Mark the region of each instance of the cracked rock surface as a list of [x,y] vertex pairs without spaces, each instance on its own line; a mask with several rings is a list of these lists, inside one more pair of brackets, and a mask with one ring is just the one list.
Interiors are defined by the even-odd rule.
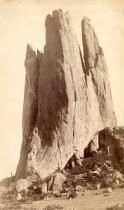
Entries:
[[88,18],[84,18],[82,22],[82,36],[84,55],[84,60],[72,27],[68,13],[63,14],[62,10],[55,10],[52,14],[47,16],[45,21],[46,31],[46,42],[43,53],[37,52],[37,55],[28,44],[25,62],[26,73],[25,88],[23,115],[23,139],[19,162],[16,173],[16,179],[28,177],[35,177],[39,176],[43,178],[54,172],[58,168],[63,169],[67,162],[74,152],[81,156],[82,156],[85,148],[97,132],[107,127],[114,127],[116,124],[116,118],[114,112],[110,87],[107,70],[102,49],[99,45],[99,42]]

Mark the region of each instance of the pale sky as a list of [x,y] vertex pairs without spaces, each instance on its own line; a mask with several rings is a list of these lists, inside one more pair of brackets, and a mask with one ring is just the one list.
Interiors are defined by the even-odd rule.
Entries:
[[115,111],[119,125],[124,125],[124,51],[124,0],[48,0],[0,0],[0,76],[0,142],[0,180],[4,177],[10,176],[11,172],[15,173],[16,167],[18,162],[22,139],[22,133],[21,124],[23,100],[24,85],[25,71],[24,66],[25,52],[27,43],[30,43],[34,49],[38,48],[42,51],[45,41],[45,28],[44,24],[46,15],[50,13],[55,9],[63,9],[64,12],[68,11],[70,14],[75,32],[78,40],[81,46],[81,21],[84,16],[90,18],[99,39],[99,41],[104,51],[105,57],[107,63],[113,98]]

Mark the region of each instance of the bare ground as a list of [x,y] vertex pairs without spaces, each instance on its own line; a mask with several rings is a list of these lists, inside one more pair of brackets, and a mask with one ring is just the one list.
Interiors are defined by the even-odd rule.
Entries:
[[[98,190],[88,191],[84,192],[84,195],[81,195],[74,199],[62,199],[49,200],[43,201],[45,200],[37,201],[33,201],[33,203],[28,203],[30,204],[24,203],[26,204],[21,204],[22,209],[31,210],[31,209],[36,210],[41,210],[46,207],[50,205],[54,205],[63,207],[64,210],[104,210],[109,207],[115,206],[117,203],[120,207],[123,203],[124,205],[124,188],[120,188],[122,189],[115,189],[112,193],[108,194],[104,193],[104,190]],[[55,209],[57,210],[57,208]]]

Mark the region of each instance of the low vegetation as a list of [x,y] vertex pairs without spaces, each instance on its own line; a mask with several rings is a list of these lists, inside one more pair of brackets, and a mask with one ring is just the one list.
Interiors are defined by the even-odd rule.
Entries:
[[105,210],[124,210],[124,205],[118,206],[120,205],[117,205],[110,207]]

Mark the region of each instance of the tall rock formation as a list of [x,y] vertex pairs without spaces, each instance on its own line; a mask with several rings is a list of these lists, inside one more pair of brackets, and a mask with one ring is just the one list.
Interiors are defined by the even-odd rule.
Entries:
[[75,35],[71,25],[68,13],[64,13],[60,10],[53,11],[52,16],[48,15],[45,22],[46,28],[46,42],[43,54],[38,52],[36,57],[35,53],[28,45],[25,63],[26,69],[26,78],[23,117],[23,140],[20,158],[16,173],[16,179],[35,176],[45,177],[56,170],[58,167],[62,169],[73,154],[75,152],[83,156],[83,151],[93,137],[99,131],[108,126],[113,127],[116,125],[116,121],[113,107],[110,87],[107,72],[107,68],[105,63],[102,49],[99,45],[97,38],[94,31],[87,18],[84,18],[82,22],[82,35],[84,54],[84,62],[83,59],[82,54]]
[[89,81],[89,87],[91,82],[92,83],[97,99],[98,103],[99,111],[102,123],[104,126],[113,127],[116,123],[115,114],[114,114],[112,98],[110,87],[110,84],[108,78],[108,73],[107,68],[104,57],[103,51],[99,44],[99,42],[95,33],[90,23],[89,19],[85,17],[82,22],[82,36],[84,53],[84,57],[86,69],[87,79],[87,86]]
[[39,71],[38,60],[35,52],[30,45],[27,45],[27,49],[25,63],[26,74],[25,81],[25,86],[24,99],[23,110],[22,125],[23,135],[23,139],[21,149],[20,159],[19,164],[17,168],[17,177],[23,177],[27,176],[27,172],[26,174],[27,168],[27,156],[30,151],[30,144],[32,132],[36,124],[38,111],[38,91],[39,75]]

